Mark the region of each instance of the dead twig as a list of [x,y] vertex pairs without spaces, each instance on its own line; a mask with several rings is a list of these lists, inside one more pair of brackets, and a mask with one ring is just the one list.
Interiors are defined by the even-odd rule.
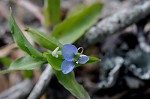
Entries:
[[40,77],[40,78],[36,85],[35,86],[27,99],[39,99],[41,95],[42,95],[49,83],[53,73],[52,68],[49,64],[48,64],[44,71]]
[[14,86],[0,94],[0,99],[25,99],[30,92],[34,85],[34,81],[32,80],[27,80],[23,81],[23,82],[18,84],[15,86]]

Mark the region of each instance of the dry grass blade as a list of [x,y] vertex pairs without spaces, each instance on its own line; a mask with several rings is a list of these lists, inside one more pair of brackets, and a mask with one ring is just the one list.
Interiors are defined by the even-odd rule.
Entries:
[[7,45],[4,47],[0,48],[0,57],[4,57],[8,55],[13,49],[17,48],[17,45],[14,43]]

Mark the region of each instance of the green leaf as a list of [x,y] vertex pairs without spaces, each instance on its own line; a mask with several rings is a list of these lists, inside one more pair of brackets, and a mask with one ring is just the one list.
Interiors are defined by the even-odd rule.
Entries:
[[34,77],[34,71],[28,70],[24,70],[23,73],[24,78],[29,78],[30,79]]
[[36,68],[41,66],[43,64],[47,62],[39,59],[36,59],[29,56],[25,56],[23,57],[22,57],[12,62],[10,66],[7,70],[0,71],[0,74],[4,74],[12,71],[19,70],[32,70]]
[[74,15],[68,18],[61,23],[55,27],[52,33],[52,35],[58,39],[59,39],[59,41],[63,44],[67,44],[72,43],[74,42],[84,34],[87,29],[96,23],[99,17],[99,15],[102,9],[103,5],[102,3],[96,3],[86,8],[82,11],[81,12]]
[[53,51],[56,47],[62,48],[63,45],[57,40],[56,41],[56,37],[55,39],[54,37],[47,34],[43,32],[41,32],[37,30],[30,28],[26,28],[26,30],[32,37],[37,43],[43,47]]
[[84,10],[84,9],[88,7],[88,5],[81,3],[83,4],[79,4],[74,7],[70,9],[69,10],[67,13],[66,17],[69,18],[71,16],[73,16],[79,13]]
[[89,61],[85,64],[92,63],[93,63],[101,61],[101,59],[95,57],[89,56]]
[[50,25],[54,25],[58,23],[60,20],[61,11],[60,6],[60,0],[45,0],[44,3],[44,10],[45,22],[45,26],[49,27]]
[[11,70],[31,70],[35,69],[35,68],[40,66],[46,62],[47,61],[45,61],[38,59],[33,58],[29,56],[25,56],[23,57],[22,57],[18,59],[13,62],[12,63],[8,69]]
[[86,90],[83,88],[84,87],[80,85],[75,79],[74,73],[72,72],[68,74],[64,74],[60,71],[55,71],[55,73],[60,84],[61,84],[69,91],[76,97],[79,99],[90,99],[90,97]]
[[56,58],[49,53],[45,52],[44,55],[47,59],[47,60],[49,63],[53,68],[54,69],[60,71],[61,69],[61,65],[64,59],[62,59]]
[[8,57],[0,57],[0,62],[2,62],[5,66],[9,66],[11,63],[12,62],[10,58]]
[[[49,65],[50,63],[53,68],[54,69],[58,71],[61,71],[61,65],[64,60],[64,59],[60,51],[59,50],[58,55],[60,57],[57,58],[51,55],[50,53],[46,52],[45,51],[44,55],[47,59],[47,60],[49,63]],[[100,59],[93,57],[89,56],[89,60],[86,64],[97,62],[101,61],[100,60]],[[76,67],[81,66],[81,64],[76,64],[75,68]],[[79,57],[80,54],[78,54],[74,57]]]
[[10,26],[13,37],[15,41],[20,48],[21,49],[25,52],[31,56],[35,58],[43,58],[42,53],[41,53],[33,47],[25,37],[19,28],[15,21],[13,17],[12,12],[10,12],[9,21]]
[[14,70],[1,70],[0,73],[0,75],[8,73]]

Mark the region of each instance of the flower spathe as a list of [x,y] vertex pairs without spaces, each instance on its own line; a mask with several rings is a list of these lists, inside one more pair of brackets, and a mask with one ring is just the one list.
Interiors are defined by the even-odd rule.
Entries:
[[66,74],[70,73],[75,67],[75,63],[84,64],[89,60],[89,57],[85,55],[81,54],[78,58],[79,59],[75,60],[75,56],[78,52],[78,49],[76,48],[77,47],[71,44],[65,44],[62,49],[62,56],[63,56],[65,60],[62,62],[61,67],[63,73]]

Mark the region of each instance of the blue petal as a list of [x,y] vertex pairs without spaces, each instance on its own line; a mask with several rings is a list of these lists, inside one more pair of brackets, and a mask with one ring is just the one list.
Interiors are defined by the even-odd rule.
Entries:
[[63,56],[65,60],[69,61],[73,61],[74,59],[75,54],[79,51],[78,50],[74,45],[70,44],[65,44],[62,49],[62,56]]
[[71,61],[64,60],[61,65],[62,72],[65,74],[67,74],[71,72],[74,68],[75,67],[75,63]]
[[78,59],[78,63],[81,64],[85,64],[89,59],[89,57],[85,55],[80,55]]

